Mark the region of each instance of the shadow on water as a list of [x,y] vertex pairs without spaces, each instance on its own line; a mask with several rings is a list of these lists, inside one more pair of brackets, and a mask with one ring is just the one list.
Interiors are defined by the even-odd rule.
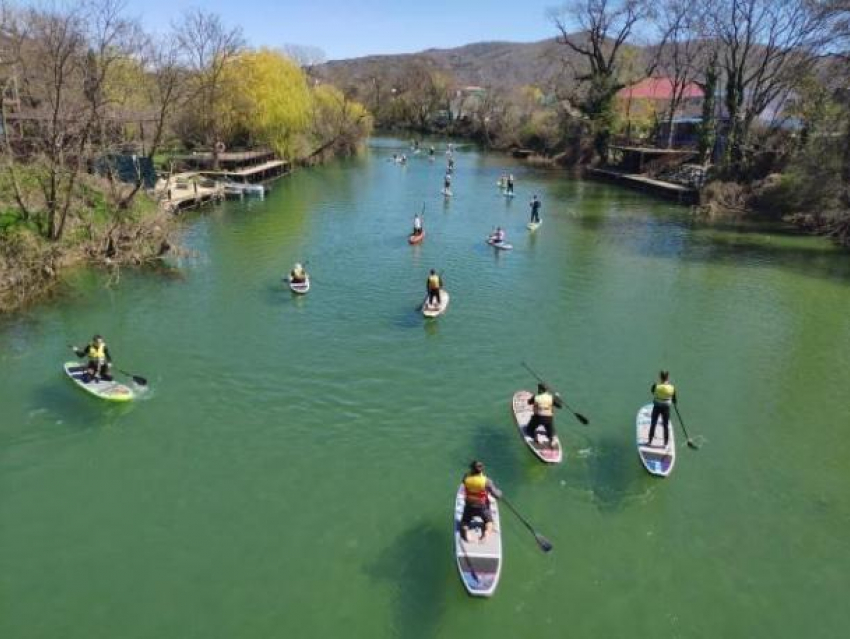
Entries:
[[589,488],[599,509],[604,512],[612,512],[620,510],[629,500],[645,495],[645,490],[641,486],[638,478],[641,477],[637,455],[634,448],[628,440],[617,437],[603,436],[597,439],[593,447],[594,454],[587,458],[587,473]]
[[520,484],[523,478],[525,465],[521,463],[521,457],[516,454],[518,448],[523,444],[506,421],[504,426],[493,423],[479,423],[473,428],[471,440],[468,446],[466,455],[459,454],[457,458],[458,481],[473,459],[483,460],[487,467],[487,473],[492,476],[499,486],[512,487]]
[[394,587],[394,635],[403,639],[425,639],[437,636],[445,609],[449,592],[446,587],[453,565],[448,561],[435,560],[436,557],[445,557],[451,542],[451,532],[448,526],[439,527],[432,522],[419,521],[396,538],[366,570],[368,575],[378,581],[391,583]]

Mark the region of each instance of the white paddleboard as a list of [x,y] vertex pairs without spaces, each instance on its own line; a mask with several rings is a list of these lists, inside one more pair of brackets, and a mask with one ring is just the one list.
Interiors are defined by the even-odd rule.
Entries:
[[441,303],[438,305],[428,305],[428,296],[427,294],[422,306],[422,313],[425,317],[432,318],[438,317],[446,311],[449,304],[450,298],[449,294],[445,289],[441,289],[440,295]]
[[636,419],[636,443],[639,456],[644,467],[651,475],[665,477],[670,475],[674,467],[676,455],[674,425],[672,415],[669,424],[669,438],[666,448],[663,443],[663,428],[660,417],[656,428],[653,442],[648,442],[651,416],[653,406],[651,403],[639,408]]
[[88,393],[106,401],[119,402],[125,402],[133,400],[137,394],[129,387],[116,381],[107,381],[103,380],[97,381],[91,381],[85,364],[82,365],[78,362],[66,362],[63,366],[65,374],[80,388]]
[[502,547],[499,509],[496,499],[490,498],[490,505],[493,521],[493,529],[485,542],[481,544],[480,537],[483,531],[483,523],[480,518],[474,518],[468,530],[469,542],[461,537],[460,524],[465,504],[465,489],[461,483],[456,495],[454,518],[455,555],[459,574],[466,590],[471,596],[489,597],[493,595],[499,582],[502,564]]

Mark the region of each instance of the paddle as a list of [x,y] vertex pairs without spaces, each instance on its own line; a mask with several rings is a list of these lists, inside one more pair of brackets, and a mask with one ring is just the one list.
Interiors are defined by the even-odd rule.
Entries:
[[533,527],[516,509],[507,499],[503,494],[499,499],[499,501],[503,502],[534,536],[537,543],[543,552],[550,552],[553,548],[552,543],[547,539],[536,531]]
[[680,424],[687,441],[687,446],[695,450],[699,450],[699,446],[695,443],[692,440],[689,436],[684,423],[679,412],[678,406],[674,403],[673,405]]
[[[589,425],[589,420],[585,416],[577,412],[567,405],[556,391],[556,395],[561,404],[574,415],[577,420],[584,425]],[[522,364],[538,381],[548,388],[550,388],[548,384],[533,370],[523,361]]]
[[[121,369],[116,369],[117,371],[127,376],[132,378],[135,383],[141,386],[147,386],[148,382],[146,378],[141,376],[130,373]],[[80,349],[73,345],[67,344],[68,347],[76,353],[78,353]]]

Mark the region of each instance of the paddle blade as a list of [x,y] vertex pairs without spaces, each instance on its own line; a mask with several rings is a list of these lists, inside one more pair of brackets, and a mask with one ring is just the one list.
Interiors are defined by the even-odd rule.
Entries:
[[135,383],[141,386],[147,386],[148,382],[146,378],[139,376],[137,376],[133,375],[132,378]]
[[586,417],[581,414],[577,413],[575,413],[575,417],[576,417],[578,421],[584,425],[588,425],[589,421]]
[[689,447],[695,450],[699,450],[699,446],[690,439],[688,439],[687,442],[688,447]]
[[535,533],[535,537],[539,546],[543,552],[550,552],[553,548],[552,543],[547,539],[538,533]]

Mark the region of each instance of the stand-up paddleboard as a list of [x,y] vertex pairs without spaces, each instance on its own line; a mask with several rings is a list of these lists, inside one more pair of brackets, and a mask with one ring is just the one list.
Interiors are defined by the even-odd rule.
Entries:
[[545,430],[541,425],[537,428],[535,433],[530,433],[527,427],[533,415],[533,406],[528,403],[533,396],[530,391],[522,390],[514,394],[512,400],[512,410],[519,434],[534,454],[543,462],[553,464],[562,462],[563,450],[557,433],[551,443],[545,434]]
[[502,563],[502,550],[499,508],[495,499],[490,498],[490,508],[493,519],[493,529],[487,539],[483,544],[480,540],[485,523],[476,517],[469,526],[468,535],[469,541],[465,541],[461,535],[460,524],[465,504],[465,489],[461,483],[456,496],[454,519],[455,537],[455,552],[458,571],[467,593],[474,596],[489,597],[494,593],[499,581]]
[[310,289],[310,279],[308,275],[303,282],[294,282],[290,279],[288,279],[289,286],[292,292],[302,295],[306,294]]
[[125,402],[133,400],[137,394],[129,387],[116,381],[88,381],[90,378],[85,365],[82,365],[78,362],[66,362],[63,366],[65,374],[80,388],[96,397],[107,401],[118,402]]
[[441,194],[445,197],[452,197],[453,193],[452,192],[450,189],[446,189],[444,188],[441,192]]
[[422,313],[425,317],[432,318],[438,317],[444,313],[448,307],[450,298],[448,293],[445,289],[441,289],[440,296],[441,303],[438,305],[432,305],[428,304],[428,296],[427,294],[422,306]]
[[487,238],[486,243],[495,248],[499,250],[511,250],[514,248],[511,244],[504,242],[494,242],[491,238]]
[[527,228],[531,231],[535,231],[542,225],[542,221],[537,221],[539,222],[530,222],[527,224]]
[[421,233],[417,235],[412,233],[408,238],[409,244],[417,244],[423,241],[425,236],[424,228]]
[[653,475],[665,477],[671,474],[676,458],[674,424],[671,416],[669,424],[669,437],[667,447],[664,446],[663,441],[664,431],[659,419],[659,423],[656,427],[653,443],[648,441],[653,404],[647,404],[638,411],[636,419],[636,440],[638,453],[642,463],[648,472]]

